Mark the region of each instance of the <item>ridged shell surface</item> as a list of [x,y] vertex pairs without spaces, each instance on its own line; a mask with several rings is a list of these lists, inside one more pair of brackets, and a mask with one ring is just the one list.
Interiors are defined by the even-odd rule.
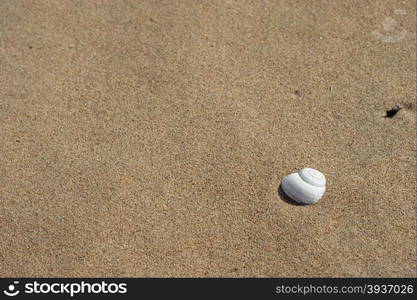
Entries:
[[326,181],[325,177],[322,173],[317,170],[310,168],[305,168],[296,173],[290,174],[284,178],[281,186],[286,195],[295,201],[304,204],[312,204],[318,201],[323,195],[325,191],[325,187]]
[[314,186],[318,187],[322,187],[326,185],[326,181],[325,177],[320,171],[310,168],[303,168],[303,169],[298,172],[298,173],[303,180],[308,183]]

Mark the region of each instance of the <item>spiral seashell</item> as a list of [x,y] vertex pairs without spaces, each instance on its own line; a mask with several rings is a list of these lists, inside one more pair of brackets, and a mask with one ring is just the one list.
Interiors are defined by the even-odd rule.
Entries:
[[293,173],[285,177],[282,182],[281,187],[285,194],[293,200],[299,203],[306,204],[312,204],[317,202],[323,195],[325,191],[326,180],[324,175],[317,170],[310,168],[305,168],[296,173]]

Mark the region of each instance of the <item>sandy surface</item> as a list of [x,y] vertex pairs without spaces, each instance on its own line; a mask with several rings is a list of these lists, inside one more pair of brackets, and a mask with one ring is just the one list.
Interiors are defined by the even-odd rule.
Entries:
[[[128,277],[158,276],[287,277],[381,277],[415,276],[416,263],[415,216],[415,61],[415,1],[203,1],[107,1],[32,1],[2,0],[0,4],[0,254],[1,276]],[[278,189],[283,176],[307,166],[323,171],[328,181],[328,191],[318,205],[296,206],[286,201]],[[384,118],[385,111],[399,102],[404,107],[393,119]],[[400,40],[391,43],[378,39],[372,31]]]

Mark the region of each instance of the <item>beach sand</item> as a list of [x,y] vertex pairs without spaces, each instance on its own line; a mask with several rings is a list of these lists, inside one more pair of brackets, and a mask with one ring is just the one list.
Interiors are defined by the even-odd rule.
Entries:
[[[416,268],[415,62],[415,1],[203,1],[46,1],[0,1],[0,201],[0,270],[3,277],[331,277],[414,277]],[[304,167],[316,168],[327,176],[327,192],[316,205],[296,207],[277,190],[285,176]],[[398,103],[404,108],[392,118],[384,118],[385,111]]]

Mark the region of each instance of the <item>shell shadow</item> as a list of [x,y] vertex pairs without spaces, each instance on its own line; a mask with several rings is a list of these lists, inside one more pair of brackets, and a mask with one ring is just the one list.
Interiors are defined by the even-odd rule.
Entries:
[[282,189],[282,185],[280,185],[278,189],[278,195],[280,199],[288,204],[295,206],[308,206],[305,204],[299,203],[295,201],[288,197]]

